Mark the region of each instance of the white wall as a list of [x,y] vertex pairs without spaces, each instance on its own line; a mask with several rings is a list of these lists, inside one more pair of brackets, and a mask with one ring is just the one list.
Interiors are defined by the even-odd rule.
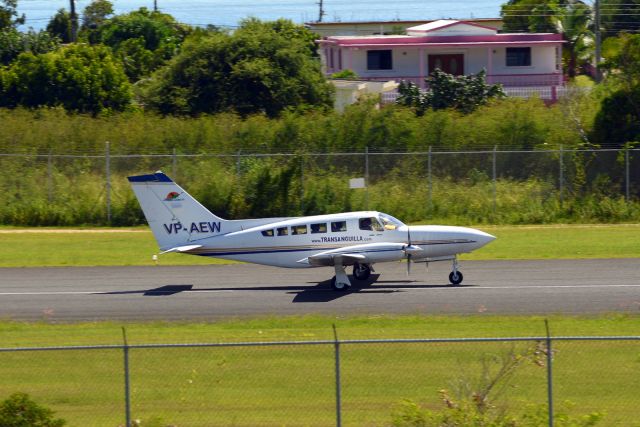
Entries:
[[[419,53],[418,48],[396,48],[392,50],[393,70],[367,70],[367,49],[351,50],[353,71],[363,77],[386,77],[393,78],[411,76],[418,76],[420,68]],[[492,61],[491,74],[544,74],[557,72],[556,67],[556,45],[538,45],[532,47],[531,66],[517,67],[506,67],[506,47],[492,47]],[[428,73],[428,54],[464,54],[464,68],[465,74],[473,74],[487,68],[488,50],[485,46],[480,48],[454,49],[424,49],[424,71]],[[343,48],[343,68],[348,68],[348,52]],[[336,53],[336,68],[337,66],[337,51]]]

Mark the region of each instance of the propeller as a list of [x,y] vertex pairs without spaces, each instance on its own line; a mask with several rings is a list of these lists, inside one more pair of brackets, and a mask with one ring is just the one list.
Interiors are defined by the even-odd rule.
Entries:
[[410,228],[411,227],[407,226],[407,245],[403,246],[403,250],[407,259],[407,275],[410,275],[411,271],[412,255],[413,252],[423,251],[421,247],[412,245],[411,238]]

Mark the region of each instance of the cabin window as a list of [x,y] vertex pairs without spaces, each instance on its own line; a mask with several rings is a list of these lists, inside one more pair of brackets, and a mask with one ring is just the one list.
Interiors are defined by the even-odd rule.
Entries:
[[368,50],[367,53],[367,70],[392,70],[392,50]]
[[518,47],[516,48],[506,48],[506,66],[531,66],[531,47]]
[[346,232],[347,230],[347,226],[346,221],[337,221],[331,223],[331,231],[334,232]]
[[312,234],[325,233],[327,232],[327,224],[325,223],[315,223],[317,224],[312,224],[310,225],[311,231]]
[[389,215],[381,213],[379,218],[382,222],[385,229],[390,230],[394,230],[404,225],[402,222],[395,218]]
[[264,230],[262,231],[262,235],[266,237],[273,237],[274,235],[274,230],[272,229],[268,229],[270,230]]
[[359,227],[361,230],[380,231],[384,231],[383,227],[377,219],[373,217],[369,217],[365,218],[360,218],[359,221]]
[[287,236],[288,234],[288,228],[286,227],[281,227],[277,228],[277,235],[280,236]]
[[292,231],[291,235],[300,235],[307,234],[307,226],[305,225],[299,225],[297,226],[293,226],[291,227]]

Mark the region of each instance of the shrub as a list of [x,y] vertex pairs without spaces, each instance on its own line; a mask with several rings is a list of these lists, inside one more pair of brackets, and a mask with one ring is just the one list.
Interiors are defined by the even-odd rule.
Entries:
[[7,399],[0,404],[0,426],[5,427],[60,427],[66,424],[66,420],[54,418],[54,412],[47,408],[41,406],[36,403],[25,393],[14,393]]

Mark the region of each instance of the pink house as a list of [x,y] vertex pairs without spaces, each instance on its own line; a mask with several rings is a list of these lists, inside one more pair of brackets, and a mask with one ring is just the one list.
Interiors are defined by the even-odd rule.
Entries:
[[518,89],[535,89],[549,93],[555,101],[557,88],[564,84],[561,61],[563,40],[561,34],[543,33],[498,33],[497,29],[470,22],[453,20],[439,20],[430,23],[409,28],[406,35],[350,36],[331,36],[319,41],[321,58],[324,70],[327,75],[346,69],[354,70],[359,79],[380,81],[391,80],[411,81],[424,87],[424,78],[437,68],[454,75],[474,74],[485,68],[488,83],[501,83],[508,94],[517,94]]

